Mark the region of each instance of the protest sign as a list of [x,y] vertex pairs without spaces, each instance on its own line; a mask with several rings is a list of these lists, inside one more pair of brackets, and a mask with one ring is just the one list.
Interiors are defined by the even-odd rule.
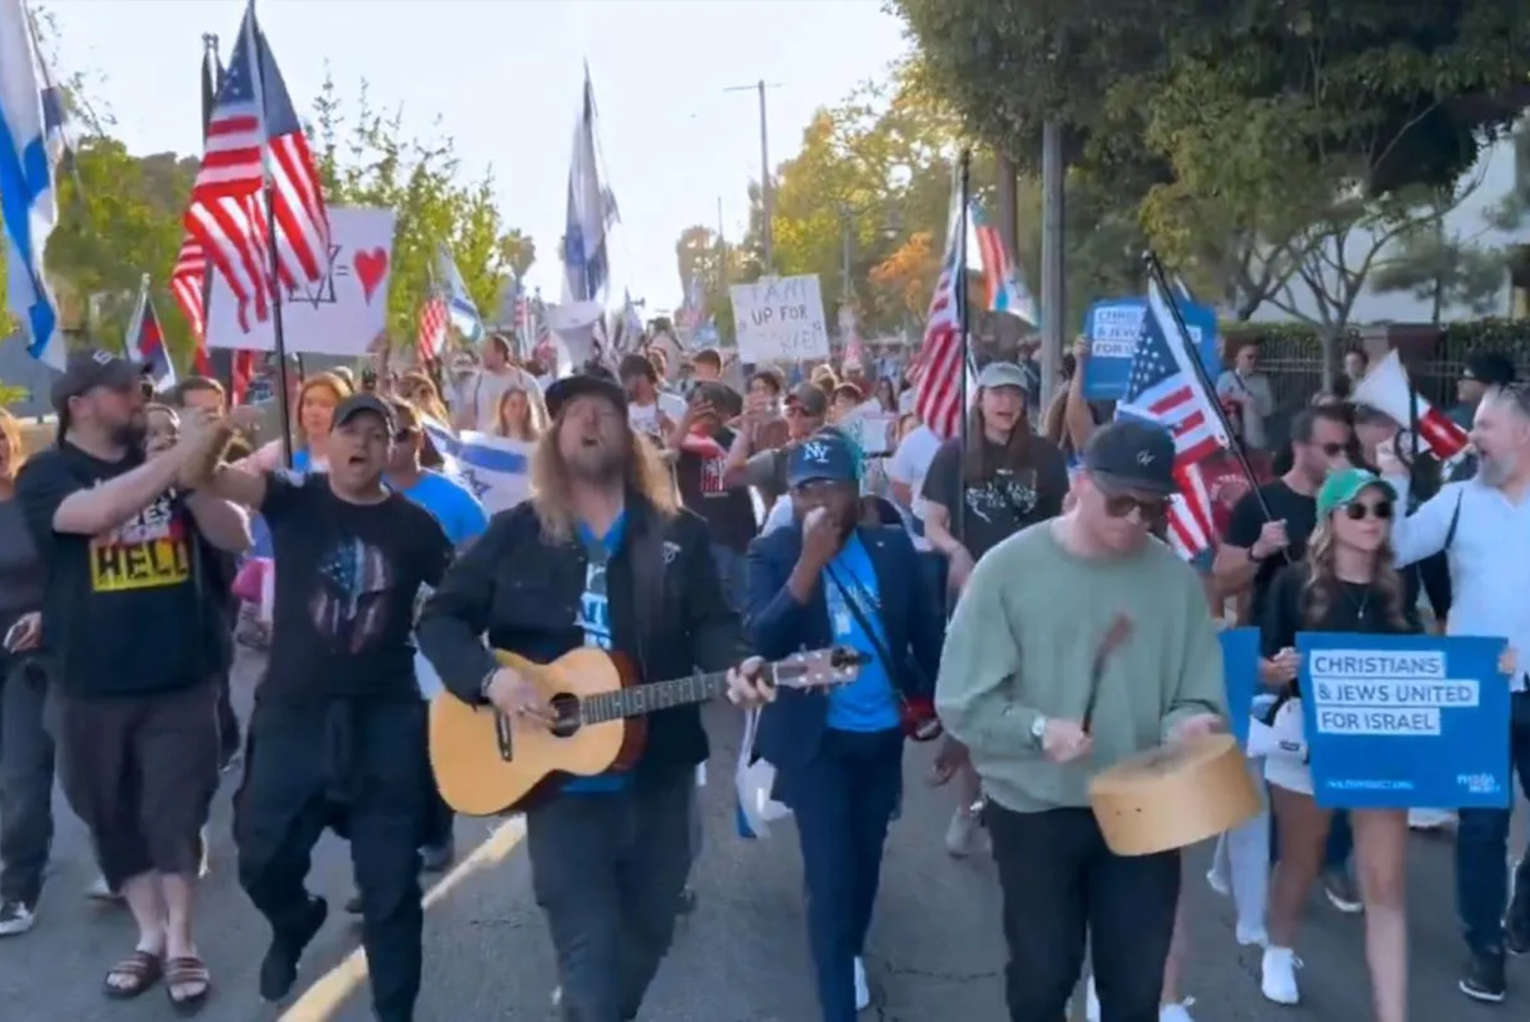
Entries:
[[1260,631],[1252,626],[1222,630],[1219,635],[1223,657],[1224,683],[1230,726],[1241,748],[1247,746],[1250,714],[1258,682]]
[[[1083,331],[1091,346],[1084,379],[1084,396],[1090,400],[1118,400],[1124,396],[1134,354],[1144,326],[1148,302],[1143,298],[1123,298],[1093,303],[1086,315]],[[1220,369],[1216,315],[1213,309],[1180,301],[1179,307],[1202,364],[1214,382]]]
[[[353,356],[363,355],[385,325],[395,217],[390,209],[329,207],[331,242],[324,276],[318,283],[301,283],[297,288],[282,288],[281,307],[285,347],[289,352]],[[241,319],[239,303],[222,274],[211,272],[206,342],[209,346],[270,351],[275,347],[273,319],[258,320],[252,302]]]
[[1302,661],[1300,677],[1304,718],[1317,803],[1327,808],[1378,808],[1443,807],[1506,808],[1510,805],[1509,744],[1509,682],[1496,668],[1505,641],[1493,638],[1299,633],[1296,642]]
[[864,456],[882,456],[892,453],[892,432],[898,417],[892,413],[872,412],[856,412],[841,422],[838,426],[859,448]]
[[831,355],[818,277],[814,274],[780,278],[765,278],[752,284],[730,286],[740,362],[757,364],[778,361],[788,362],[826,359]]

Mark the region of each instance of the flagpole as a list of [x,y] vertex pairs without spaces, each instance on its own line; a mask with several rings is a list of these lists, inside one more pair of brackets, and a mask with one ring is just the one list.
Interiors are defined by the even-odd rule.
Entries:
[[[204,150],[212,112],[222,80],[217,34],[204,32],[202,39],[204,50],[200,74],[202,89],[202,118]],[[200,343],[206,354],[208,368],[216,374],[216,368],[212,362],[212,353],[208,342],[213,274],[212,263],[204,251],[204,270],[202,292],[202,315],[203,335]],[[225,349],[225,363],[227,367],[224,380],[229,406],[233,406],[235,349]],[[197,368],[195,351],[191,368]]]
[[270,288],[275,352],[278,369],[278,404],[282,430],[284,465],[290,469],[293,464],[293,445],[288,375],[282,313],[281,283],[279,269],[277,226],[274,214],[274,200],[269,168],[269,147],[264,90],[264,46],[254,16],[254,0],[250,0],[246,15],[245,36],[247,45],[253,48],[252,71],[252,87],[260,121],[260,145],[263,189],[267,222],[267,240],[270,259]]
[[[1184,339],[1187,359],[1208,397],[1208,404],[1230,442],[1230,449],[1247,481],[1267,521],[1274,521],[1274,515],[1262,492],[1256,475],[1216,395],[1216,388],[1194,345],[1190,342],[1191,336],[1172,289],[1168,285],[1164,269],[1155,252],[1149,248],[1143,256],[1151,281],[1156,283],[1169,309],[1180,335]],[[1283,551],[1289,562],[1290,558],[1289,550]]]
[[124,333],[123,346],[125,356],[129,362],[137,363],[134,349],[133,332],[140,327],[147,300],[149,281],[149,273],[141,274],[140,289],[134,312]]
[[[970,344],[967,301],[967,254],[966,250],[970,197],[970,149],[963,149],[960,158],[959,181],[959,195],[958,256],[955,267],[953,284],[961,354],[960,379],[960,401],[958,427],[959,446],[962,453],[959,463],[965,465],[967,444],[974,439],[968,436],[968,378],[973,366]],[[964,471],[958,471],[959,488],[955,519],[956,535],[960,544],[966,547],[966,476]],[[947,589],[947,618],[954,610],[954,597],[948,584]],[[983,442],[981,437],[976,442]]]

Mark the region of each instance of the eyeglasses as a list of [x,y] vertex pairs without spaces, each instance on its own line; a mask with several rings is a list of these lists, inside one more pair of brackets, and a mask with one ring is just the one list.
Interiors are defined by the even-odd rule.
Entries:
[[1105,496],[1105,507],[1107,514],[1115,518],[1123,518],[1129,515],[1135,508],[1143,521],[1150,524],[1158,522],[1166,516],[1169,503],[1167,498],[1140,498],[1126,494]]
[[1354,521],[1361,521],[1369,517],[1373,517],[1380,521],[1390,520],[1393,516],[1393,501],[1383,499],[1372,503],[1367,503],[1356,501],[1345,505],[1345,513],[1348,518]]

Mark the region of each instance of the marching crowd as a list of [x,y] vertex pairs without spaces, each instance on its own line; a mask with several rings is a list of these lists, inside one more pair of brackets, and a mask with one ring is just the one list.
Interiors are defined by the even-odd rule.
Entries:
[[[1088,779],[1132,754],[1227,727],[1220,625],[1239,621],[1261,630],[1259,722],[1300,743],[1297,632],[1446,633],[1502,637],[1514,712],[1507,737],[1521,784],[1530,789],[1530,690],[1514,651],[1530,649],[1530,394],[1502,356],[1476,357],[1459,387],[1474,454],[1452,480],[1398,439],[1404,424],[1350,401],[1343,385],[1297,412],[1278,446],[1273,393],[1252,346],[1234,353],[1216,388],[1249,466],[1214,481],[1215,555],[1187,565],[1162,538],[1176,479],[1170,434],[1085,399],[1086,342],[1074,346],[1057,399],[1041,409],[1035,359],[981,366],[962,438],[940,439],[914,412],[914,389],[897,367],[817,366],[798,382],[703,349],[675,367],[657,345],[558,379],[492,334],[476,357],[404,372],[293,374],[290,463],[276,418],[229,407],[217,381],[191,376],[165,395],[146,394],[141,368],[104,352],[75,352],[53,390],[58,442],[28,458],[14,418],[0,412],[0,668],[0,935],[21,935],[35,923],[50,844],[53,776],[90,832],[104,896],[122,900],[138,926],[138,942],[104,977],[107,998],[135,998],[160,983],[177,1011],[196,1012],[214,988],[196,941],[196,892],[219,773],[243,762],[233,822],[240,885],[271,928],[258,982],[267,1000],[285,999],[329,906],[305,888],[311,849],[327,827],[349,840],[375,1014],[387,1022],[412,1018],[421,979],[421,872],[453,861],[452,816],[428,769],[426,697],[444,689],[528,729],[557,718],[540,691],[492,650],[544,663],[582,646],[624,654],[650,680],[727,670],[729,699],[759,716],[753,753],[775,767],[771,795],[794,814],[804,872],[807,944],[823,1019],[846,1022],[870,1001],[863,960],[887,830],[902,801],[904,741],[941,740],[935,770],[954,794],[945,847],[955,857],[990,849],[1001,885],[1006,999],[1013,1022],[1058,1022],[1089,959],[1091,1015],[1109,1022],[1187,1021],[1181,966],[1187,926],[1179,851],[1127,858],[1110,852],[1088,804]],[[525,810],[532,884],[558,959],[556,1002],[569,1022],[632,1020],[670,944],[702,840],[696,784],[709,744],[696,706],[651,713],[632,769],[570,779]],[[1261,992],[1273,1003],[1296,1004],[1300,919],[1316,884],[1341,911],[1363,911],[1375,1019],[1407,1018],[1406,811],[1320,809],[1303,760],[1274,754],[1248,762],[1267,810],[1219,839],[1209,882],[1236,902],[1238,942],[1263,946]],[[1457,898],[1468,954],[1460,990],[1480,1002],[1506,998],[1505,955],[1530,953],[1530,855],[1509,883],[1509,810],[1467,809],[1456,824]],[[483,434],[529,466],[522,490],[498,488],[489,507],[455,473],[441,436]],[[832,645],[862,653],[858,675],[826,696],[768,686],[763,664]],[[264,648],[267,660],[243,734],[228,697],[235,634]],[[1345,371],[1358,380],[1367,360],[1353,351]]]

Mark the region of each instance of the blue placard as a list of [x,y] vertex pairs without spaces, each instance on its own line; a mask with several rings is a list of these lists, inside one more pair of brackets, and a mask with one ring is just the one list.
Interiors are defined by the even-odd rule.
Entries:
[[[1084,325],[1084,335],[1091,343],[1091,354],[1085,370],[1084,395],[1088,400],[1119,400],[1124,396],[1133,356],[1142,330],[1147,308],[1146,298],[1122,298],[1094,303],[1087,312]],[[1214,309],[1180,301],[1179,308],[1209,377],[1214,382],[1220,371],[1217,320]]]
[[1241,748],[1246,748],[1248,739],[1253,700],[1258,686],[1258,671],[1260,656],[1260,630],[1254,626],[1222,630],[1219,634],[1223,658],[1226,699],[1230,726]]
[[1329,808],[1507,808],[1510,804],[1509,741],[1510,692],[1508,679],[1496,669],[1506,642],[1494,638],[1298,633],[1296,645],[1302,657],[1300,679],[1305,727],[1317,803]]

